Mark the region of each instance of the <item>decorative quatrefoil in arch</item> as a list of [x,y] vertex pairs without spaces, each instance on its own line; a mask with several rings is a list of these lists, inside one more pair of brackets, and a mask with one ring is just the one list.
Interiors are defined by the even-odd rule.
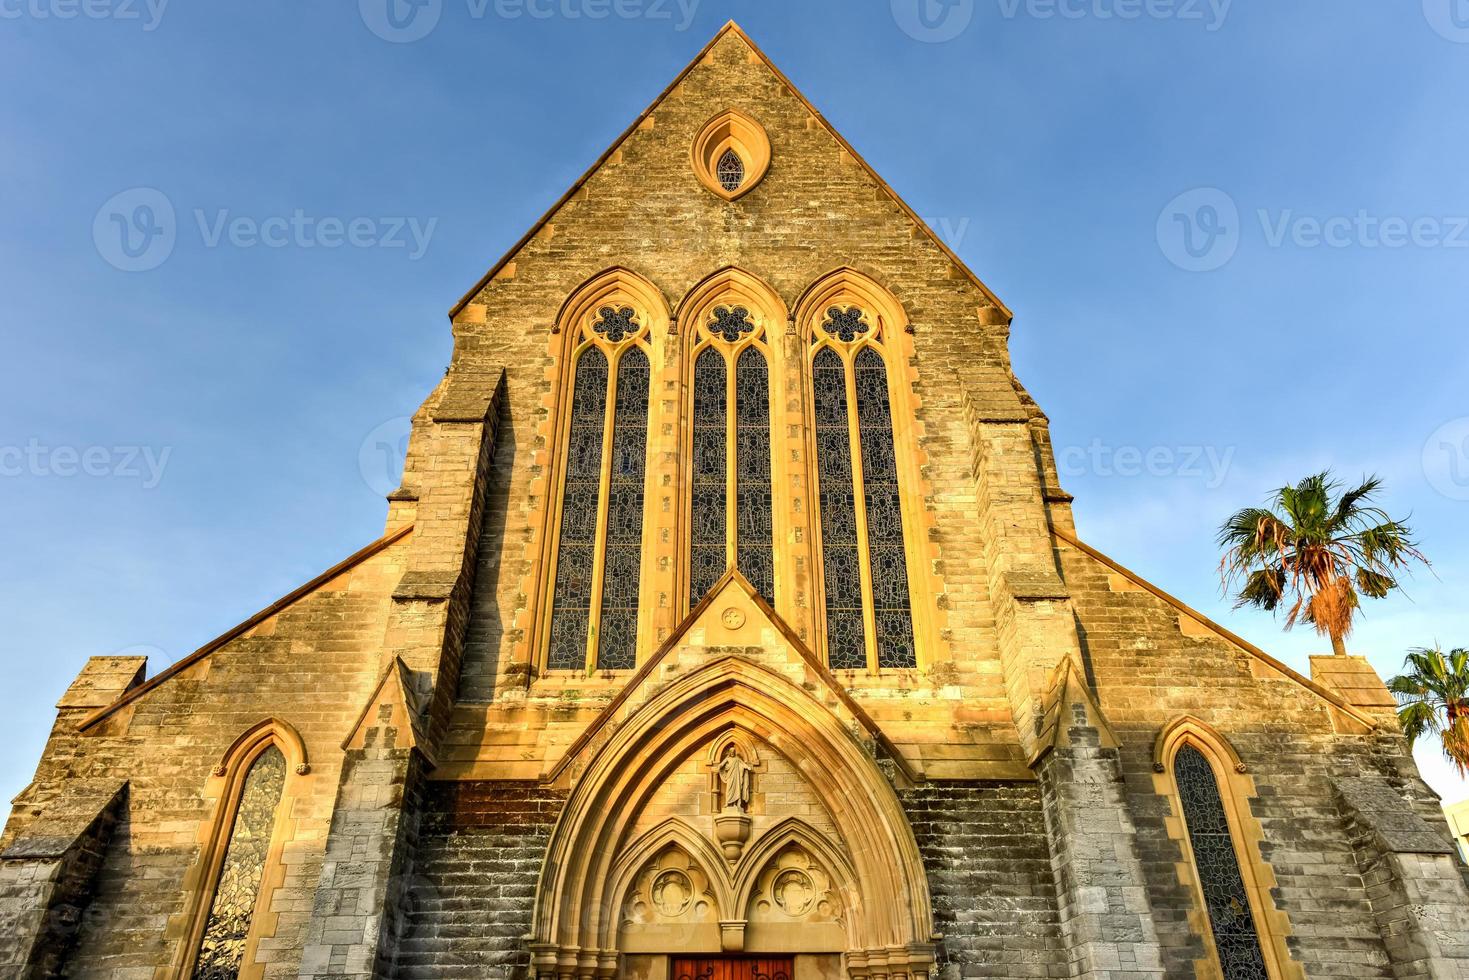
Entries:
[[635,320],[635,311],[629,307],[616,308],[610,306],[599,309],[599,318],[593,325],[593,330],[610,342],[618,343],[638,332],[639,327]]
[[741,307],[721,307],[714,309],[714,321],[709,328],[711,333],[730,343],[738,341],[742,336],[752,334],[756,326],[749,320],[750,314],[747,308]]
[[865,314],[859,307],[852,307],[845,311],[833,306],[827,312],[828,321],[823,325],[824,331],[846,343],[852,343],[857,337],[867,334],[872,328],[865,321]]

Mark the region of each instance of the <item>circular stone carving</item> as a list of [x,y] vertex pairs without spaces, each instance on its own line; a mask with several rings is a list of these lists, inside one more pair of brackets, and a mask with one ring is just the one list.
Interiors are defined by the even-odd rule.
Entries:
[[681,916],[689,909],[693,895],[693,886],[687,875],[677,870],[665,870],[656,877],[651,889],[651,897],[656,908],[661,915],[672,918]]
[[729,629],[734,630],[738,629],[744,625],[746,621],[746,616],[742,611],[733,607],[725,609],[722,615],[721,620],[724,626]]
[[797,869],[785,869],[777,875],[772,885],[772,895],[777,905],[788,915],[795,917],[804,916],[810,911],[815,901],[815,889],[811,879],[806,873]]

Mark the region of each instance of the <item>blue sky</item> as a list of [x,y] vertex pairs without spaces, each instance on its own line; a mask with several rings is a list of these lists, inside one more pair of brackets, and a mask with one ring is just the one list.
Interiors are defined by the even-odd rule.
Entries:
[[[1385,477],[1388,508],[1411,518],[1434,565],[1399,596],[1371,607],[1351,645],[1389,673],[1416,644],[1469,645],[1469,338],[1468,0],[847,0],[432,0],[389,16],[384,1],[0,0],[0,259],[0,325],[6,368],[0,398],[0,659],[1,800],[27,783],[62,691],[89,655],[149,651],[155,672],[377,536],[403,421],[442,374],[451,342],[444,312],[616,136],[727,19],[735,17],[869,160],[1017,313],[1012,343],[1018,372],[1048,414],[1084,538],[1299,667],[1328,644],[1259,615],[1232,614],[1219,594],[1213,530],[1228,513],[1317,468]],[[1424,751],[1429,779],[1450,799],[1469,793]]]

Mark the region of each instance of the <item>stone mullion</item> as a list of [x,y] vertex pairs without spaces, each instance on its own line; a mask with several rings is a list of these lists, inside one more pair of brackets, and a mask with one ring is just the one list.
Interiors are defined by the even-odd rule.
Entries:
[[737,501],[738,443],[737,395],[738,387],[738,350],[727,345],[720,349],[726,363],[726,396],[725,411],[726,433],[726,514],[726,569],[738,566],[738,505]]
[[855,352],[849,349],[839,352],[843,358],[847,405],[855,518],[858,546],[858,564],[861,587],[865,645],[869,672],[877,674],[879,662],[876,628],[875,599],[871,566],[871,547],[868,531],[868,519],[861,447],[860,421],[857,403]]

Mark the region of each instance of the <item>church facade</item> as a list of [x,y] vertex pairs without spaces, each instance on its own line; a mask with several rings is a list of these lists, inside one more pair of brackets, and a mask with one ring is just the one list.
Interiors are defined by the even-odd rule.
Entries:
[[180,980],[615,980],[966,980],[980,977],[1469,978],[1469,889],[1436,798],[1418,776],[1382,683],[1361,657],[1317,657],[1305,677],[1082,541],[1053,462],[1047,419],[1010,369],[1010,311],[909,209],[736,25],[728,25],[528,235],[452,309],[452,366],[416,415],[403,478],[380,539],[152,679],[138,658],[94,657],[62,697],[48,746],[0,841],[0,976]]

